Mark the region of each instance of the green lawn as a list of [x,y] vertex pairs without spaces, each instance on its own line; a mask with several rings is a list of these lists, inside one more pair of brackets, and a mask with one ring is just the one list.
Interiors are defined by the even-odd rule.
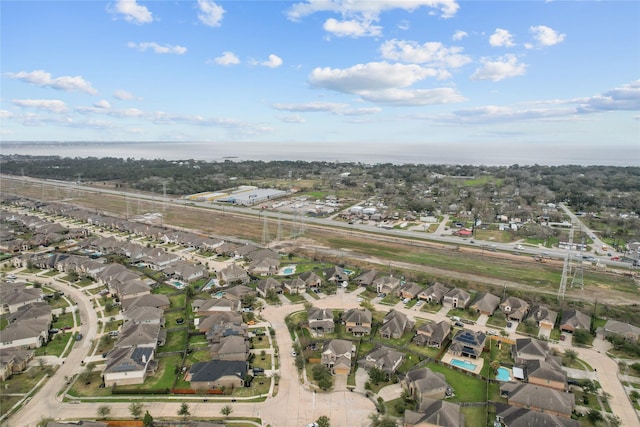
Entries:
[[156,359],[158,362],[158,370],[154,375],[147,377],[147,378],[144,384],[135,386],[128,386],[129,387],[137,389],[154,390],[163,389],[172,387],[177,375],[175,372],[176,366],[181,366],[181,356],[170,356]]
[[158,352],[162,353],[164,352],[168,352],[185,350],[187,346],[187,331],[177,331],[173,332],[168,332],[166,340],[164,346],[158,348]]
[[186,296],[183,292],[183,294],[172,295],[169,297],[170,303],[170,308],[181,308],[185,307],[186,297]]
[[254,337],[250,339],[251,347],[253,349],[265,349],[270,347],[268,338],[265,336],[260,336],[258,337]]
[[52,336],[52,340],[47,343],[41,347],[35,350],[35,355],[38,356],[44,355],[57,356],[61,356],[68,342],[72,338],[74,334],[68,333],[58,333]]
[[449,400],[453,402],[484,402],[487,398],[487,385],[484,381],[472,377],[465,374],[434,363],[428,363],[426,366],[435,372],[439,372],[443,374],[447,382],[453,389],[455,396]]
[[488,406],[481,406],[479,407],[464,407],[460,409],[465,418],[465,427],[486,427],[487,423]]
[[52,323],[52,328],[58,328],[60,329],[67,326],[69,327],[73,327],[74,325],[74,317],[73,313],[69,312],[68,312],[64,314],[60,314],[57,319],[57,320]]

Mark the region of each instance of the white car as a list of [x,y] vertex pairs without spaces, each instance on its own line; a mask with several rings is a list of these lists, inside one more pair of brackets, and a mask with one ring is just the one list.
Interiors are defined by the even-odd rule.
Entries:
[[359,297],[355,300],[358,302],[363,302],[364,301],[363,298]]
[[297,355],[297,352],[295,351],[291,351],[291,355],[294,357],[298,356]]

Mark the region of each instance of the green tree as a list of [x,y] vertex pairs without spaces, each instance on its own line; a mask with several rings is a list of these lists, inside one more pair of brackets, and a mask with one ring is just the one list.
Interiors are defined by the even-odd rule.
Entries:
[[147,410],[143,418],[143,427],[152,427],[154,426],[154,422],[153,418],[149,412]]
[[588,344],[592,336],[591,335],[589,331],[585,329],[576,329],[573,334],[573,342],[577,344],[582,344],[580,345]]
[[320,427],[330,427],[330,418],[324,415],[322,416],[320,416],[316,421],[317,426]]
[[377,385],[381,382],[385,382],[387,380],[387,376],[385,372],[380,369],[376,367],[372,367],[369,371],[369,377],[372,382]]
[[111,409],[109,406],[105,405],[102,405],[98,407],[97,412],[99,418],[106,419],[109,414],[111,413]]
[[180,407],[177,413],[179,416],[183,417],[183,420],[187,420],[185,419],[192,414],[190,412],[189,410],[189,406],[187,403],[183,402]]
[[578,358],[578,353],[574,350],[568,349],[564,351],[564,356],[567,360],[569,364],[571,364],[575,362]]
[[142,413],[142,409],[143,407],[142,403],[138,402],[132,402],[129,406],[129,410],[134,419],[138,419]]
[[228,416],[233,412],[233,408],[229,405],[225,405],[221,410],[220,413],[226,417],[230,417]]

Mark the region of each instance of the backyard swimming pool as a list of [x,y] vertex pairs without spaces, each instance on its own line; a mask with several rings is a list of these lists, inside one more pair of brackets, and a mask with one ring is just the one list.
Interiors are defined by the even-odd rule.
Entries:
[[216,286],[217,288],[218,284],[218,279],[217,279],[213,278],[215,279],[210,279],[207,283],[202,289],[204,291],[209,290],[211,287]]
[[169,283],[173,286],[178,289],[180,289],[184,288],[185,284],[179,281],[175,280],[171,280]]
[[451,364],[457,367],[471,371],[473,371],[476,369],[477,365],[473,363],[467,361],[456,359],[451,359]]
[[282,269],[280,274],[283,275],[291,275],[295,273],[296,271],[296,266],[294,265],[289,265],[291,266],[287,266]]
[[497,370],[496,380],[500,381],[507,382],[511,380],[510,372],[508,368],[503,367],[499,367]]

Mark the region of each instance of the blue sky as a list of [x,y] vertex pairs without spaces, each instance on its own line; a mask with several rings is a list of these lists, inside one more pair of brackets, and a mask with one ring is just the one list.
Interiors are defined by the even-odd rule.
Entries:
[[305,1],[1,1],[1,138],[5,141],[173,141],[393,143],[438,144],[456,143],[477,144],[489,143],[510,148],[540,146],[584,147],[607,144],[614,150],[628,149],[637,163],[640,150],[640,1],[451,1],[447,0]]

